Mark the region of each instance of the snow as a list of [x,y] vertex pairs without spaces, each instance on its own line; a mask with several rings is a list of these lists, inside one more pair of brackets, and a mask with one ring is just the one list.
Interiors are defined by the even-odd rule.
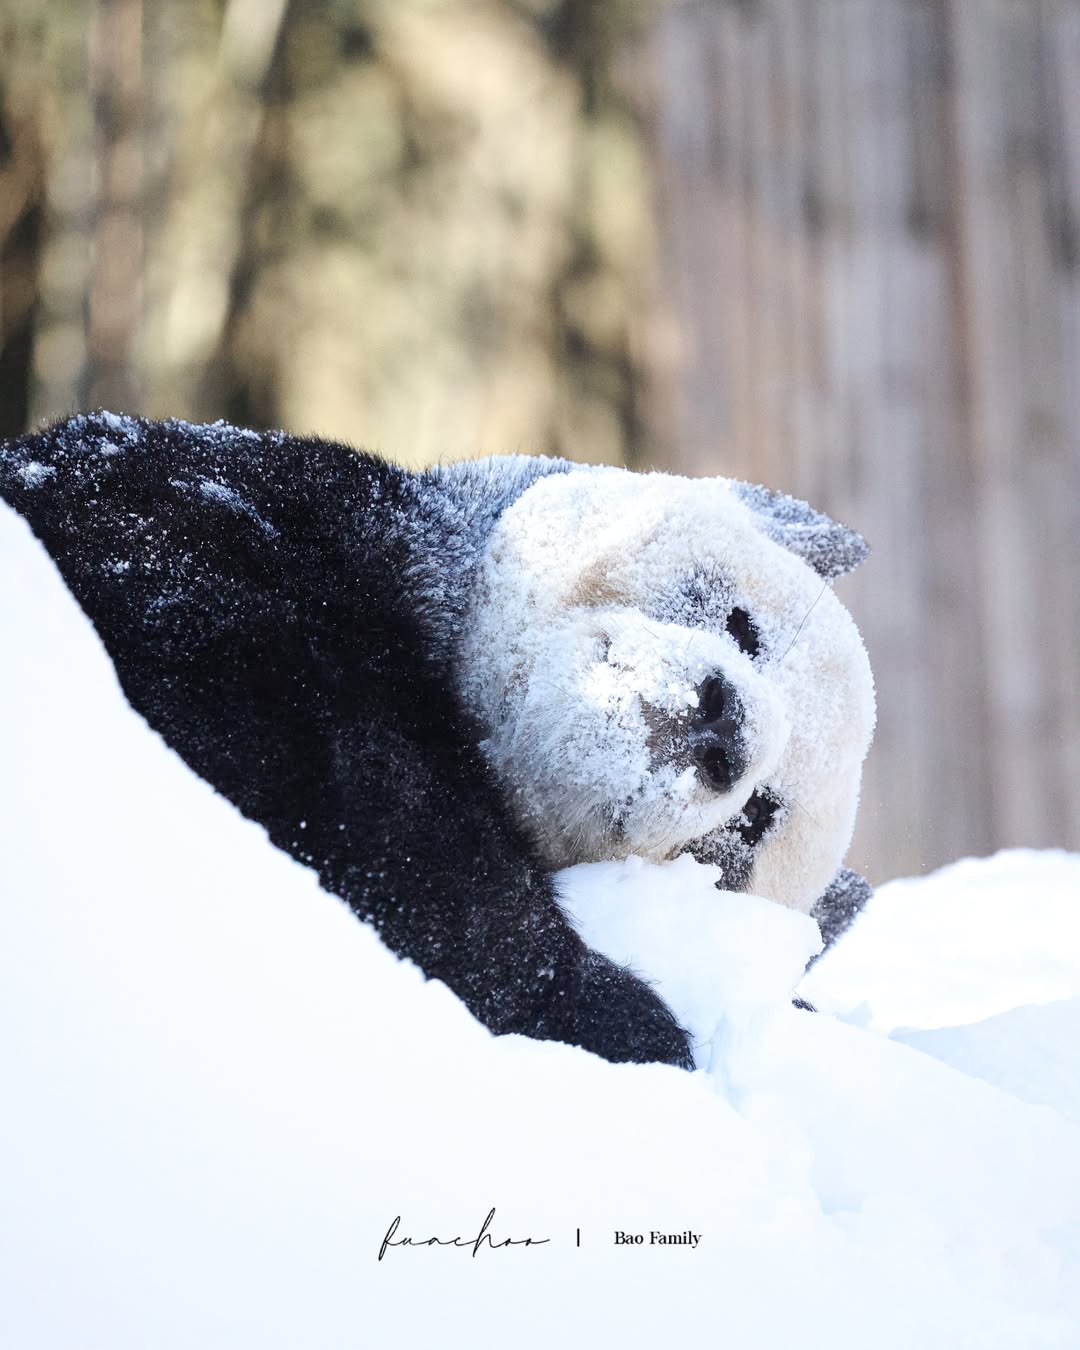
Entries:
[[1077,1070],[1077,1047],[1080,1043],[1080,999],[1075,998],[1047,1004],[1020,1007],[974,1024],[919,1031],[895,1031],[893,1038],[935,1057],[971,1076],[993,1083],[1024,1101],[1050,1106],[1075,1124],[1080,1125],[1080,1074]]
[[698,1066],[722,1065],[724,1057],[715,1047],[733,1034],[733,1024],[772,1019],[779,1009],[782,1014],[808,960],[821,949],[816,923],[809,917],[753,895],[716,891],[721,871],[685,855],[668,864],[650,865],[637,858],[616,862],[579,865],[562,873],[563,899],[585,941],[614,959],[646,974],[696,1038]]
[[[1080,857],[1059,852],[1014,850],[992,859],[968,859],[919,880],[898,880],[880,888],[873,899],[873,922],[858,920],[841,945],[807,977],[802,990],[815,1005],[887,1033],[899,1027],[928,1028],[978,1021],[1022,1005],[1068,999],[1080,992]],[[930,930],[935,937],[931,945],[924,940]]]
[[211,479],[200,478],[196,481],[198,489],[202,495],[213,503],[224,506],[237,513],[247,516],[266,534],[271,537],[277,536],[278,530],[263,518],[250,503],[243,499],[234,489]]
[[[364,926],[190,773],[126,706],[98,641],[24,524],[0,507],[0,924],[0,1345],[15,1347],[358,1347],[715,1344],[736,1347],[1074,1349],[1080,1342],[1080,1146],[1074,1049],[1080,1003],[1080,857],[1011,853],[887,887],[801,986],[827,1013],[792,1009],[789,989],[817,940],[807,917],[757,898],[717,893],[712,869],[693,864],[595,863],[563,874],[566,900],[589,939],[648,973],[696,1032],[702,1069],[693,1076],[660,1066],[612,1066],[570,1047],[488,1035],[445,988],[392,957]],[[463,1239],[468,1245],[379,1247],[397,1215],[398,1237]],[[494,1249],[472,1244],[492,1206],[491,1237],[549,1241]],[[652,1244],[651,1233],[700,1235],[698,1244]],[[644,1234],[642,1245],[615,1244],[615,1231]]]
[[38,487],[50,477],[54,476],[57,470],[52,466],[47,466],[37,461],[30,460],[17,471],[26,486],[30,488]]

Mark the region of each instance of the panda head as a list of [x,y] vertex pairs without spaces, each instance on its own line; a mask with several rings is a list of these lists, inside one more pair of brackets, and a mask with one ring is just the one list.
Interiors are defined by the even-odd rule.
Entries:
[[477,572],[457,665],[461,696],[481,722],[486,754],[520,821],[552,868],[634,854],[657,862],[687,851],[720,864],[729,889],[747,889],[808,911],[835,875],[852,833],[861,771],[874,723],[873,683],[867,657],[855,625],[830,588],[830,579],[856,565],[867,551],[858,536],[790,498],[724,479],[697,480],[603,468],[577,468],[536,480],[502,513],[492,530]]

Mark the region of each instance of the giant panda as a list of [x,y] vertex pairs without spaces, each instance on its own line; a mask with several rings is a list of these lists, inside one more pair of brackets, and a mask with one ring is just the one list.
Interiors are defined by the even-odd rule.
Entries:
[[555,873],[571,863],[637,855],[656,862],[686,853],[720,866],[722,883],[816,915],[828,942],[851,920],[868,888],[843,867],[874,718],[873,678],[858,631],[829,584],[864,558],[862,538],[795,499],[727,479],[692,480],[517,455],[413,471],[328,440],[100,413],[76,416],[0,448],[0,492],[28,521],[99,632],[129,701],[191,766],[377,931],[389,948],[447,984],[490,1030],[569,1042],[612,1060],[694,1065],[690,1037],[647,983],[585,946],[560,906]]

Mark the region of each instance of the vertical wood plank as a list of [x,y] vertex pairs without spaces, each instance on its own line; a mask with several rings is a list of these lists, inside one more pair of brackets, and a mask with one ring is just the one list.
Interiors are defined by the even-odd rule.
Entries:
[[[783,0],[674,4],[658,20],[662,41],[674,34],[689,67],[707,50],[706,31],[722,35],[723,61],[683,86],[677,98],[685,139],[695,129],[693,160],[655,140],[664,274],[678,282],[668,316],[696,367],[669,367],[669,419],[655,437],[681,472],[734,472],[798,493],[865,530],[876,550],[870,566],[838,587],[860,621],[878,675],[880,719],[853,856],[879,878],[1011,844],[1080,846],[1080,241],[1080,4],[1071,0],[826,0],[809,7]],[[709,210],[693,223],[683,215],[705,201]],[[671,94],[661,81],[659,119]]]

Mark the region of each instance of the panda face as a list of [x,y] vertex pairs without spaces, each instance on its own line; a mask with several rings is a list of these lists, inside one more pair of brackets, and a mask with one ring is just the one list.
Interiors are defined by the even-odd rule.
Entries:
[[819,573],[776,539],[773,524],[728,479],[694,480],[593,468],[545,477],[528,488],[497,522],[479,568],[458,660],[460,695],[483,725],[483,748],[523,825],[551,867],[636,854],[658,862],[688,850],[720,864],[730,889],[746,888],[807,911],[837,871],[853,828],[861,768],[874,725],[873,687],[868,661],[855,625]]

